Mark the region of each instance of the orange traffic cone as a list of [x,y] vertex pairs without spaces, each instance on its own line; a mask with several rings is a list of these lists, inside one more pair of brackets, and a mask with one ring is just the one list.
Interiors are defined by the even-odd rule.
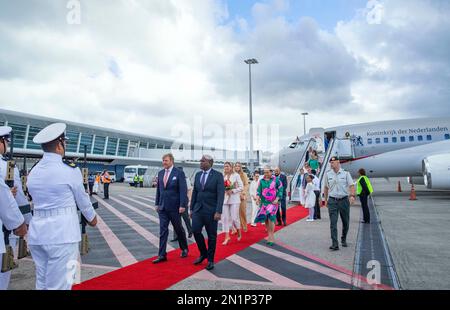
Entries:
[[398,192],[402,192],[401,184],[399,180],[398,183]]
[[412,184],[410,197],[409,200],[417,200],[416,196],[416,192],[415,189],[414,184]]

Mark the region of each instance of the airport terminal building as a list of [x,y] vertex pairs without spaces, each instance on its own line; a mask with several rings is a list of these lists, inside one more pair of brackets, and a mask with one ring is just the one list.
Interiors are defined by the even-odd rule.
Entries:
[[[163,154],[172,152],[175,140],[144,135],[72,122],[64,120],[55,119],[18,112],[0,109],[0,126],[6,125],[12,127],[14,132],[14,154],[19,168],[23,169],[24,165],[29,169],[43,154],[41,146],[33,143],[34,136],[43,128],[51,123],[62,122],[67,124],[66,136],[70,139],[67,141],[66,158],[73,160],[82,165],[85,151],[86,149],[87,165],[90,172],[101,171],[105,169],[115,172],[117,180],[122,180],[125,167],[131,165],[141,165],[153,167],[156,172],[161,165],[161,158]],[[176,143],[176,165],[184,167],[191,171],[199,166],[200,154],[204,153],[213,154],[218,165],[227,160],[234,162],[238,161],[248,163],[248,153],[244,152],[219,150],[197,145],[185,145]],[[255,161],[257,161],[259,152],[255,152]]]

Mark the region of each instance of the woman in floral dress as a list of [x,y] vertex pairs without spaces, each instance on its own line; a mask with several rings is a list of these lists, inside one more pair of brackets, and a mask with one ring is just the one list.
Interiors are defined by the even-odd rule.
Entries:
[[257,191],[257,202],[260,207],[254,223],[262,222],[260,223],[265,223],[268,234],[267,243],[268,245],[273,246],[274,242],[274,231],[277,211],[279,206],[279,202],[283,194],[281,181],[272,174],[272,170],[268,167],[264,167],[264,176],[260,180],[259,185]]

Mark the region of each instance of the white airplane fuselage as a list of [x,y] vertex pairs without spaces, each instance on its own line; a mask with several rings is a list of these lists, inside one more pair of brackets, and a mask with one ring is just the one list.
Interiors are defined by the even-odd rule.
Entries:
[[[336,127],[325,129],[312,129],[308,135],[300,137],[300,141],[307,141],[313,137],[324,140],[327,133],[332,133],[338,139],[350,138],[352,141],[354,157],[350,159],[341,161],[343,168],[349,171],[355,177],[360,168],[364,168],[369,177],[422,177],[427,175],[424,160],[429,159],[431,169],[438,166],[443,168],[438,170],[434,169],[434,174],[445,182],[448,174],[448,188],[450,188],[450,117],[445,118],[433,118],[389,121],[385,121]],[[279,164],[282,170],[289,174],[294,174],[307,143],[305,142],[300,147],[283,149],[279,154]]]

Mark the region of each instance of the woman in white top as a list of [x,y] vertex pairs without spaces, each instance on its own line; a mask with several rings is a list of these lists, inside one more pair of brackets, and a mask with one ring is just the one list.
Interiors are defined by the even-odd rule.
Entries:
[[313,183],[313,176],[308,174],[306,176],[306,180],[307,184],[305,190],[305,208],[309,208],[309,217],[306,221],[310,222],[315,220],[314,219],[314,209],[316,201],[316,196],[314,192],[315,187]]
[[252,202],[252,209],[251,226],[255,227],[258,226],[254,222],[259,210],[259,207],[257,203],[257,190],[259,182],[259,178],[260,176],[259,171],[255,171],[253,175],[253,179],[250,184],[250,188],[249,190]]
[[240,194],[242,191],[244,186],[239,174],[234,172],[232,163],[226,162],[224,165],[224,183],[228,183],[229,186],[225,188],[225,194],[222,217],[222,223],[223,231],[226,233],[225,240],[222,245],[227,245],[230,240],[230,230],[234,227],[237,231],[238,239],[236,240],[240,241],[241,237],[240,222],[239,213],[239,209],[241,201]]

